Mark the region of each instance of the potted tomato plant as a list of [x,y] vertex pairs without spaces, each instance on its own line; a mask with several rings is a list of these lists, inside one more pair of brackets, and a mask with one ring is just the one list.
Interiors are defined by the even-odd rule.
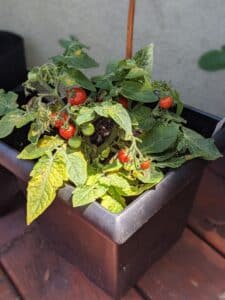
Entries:
[[[63,54],[53,57],[52,62],[31,69],[24,85],[26,97],[19,97],[18,102],[16,93],[0,91],[0,138],[4,139],[0,146],[0,163],[27,184],[27,225],[31,224],[36,218],[45,236],[54,243],[56,251],[81,268],[84,273],[98,285],[115,297],[121,296],[155,260],[163,254],[181,235],[186,223],[201,174],[208,161],[217,159],[221,155],[211,136],[219,119],[195,109],[184,107],[177,91],[167,82],[152,80],[153,44],[139,50],[131,59],[123,59],[107,66],[105,74],[90,79],[80,70],[97,66],[97,62],[86,53],[87,47],[75,38],[61,41],[64,50]],[[214,138],[219,149],[223,151],[225,147],[225,129],[221,126]]]
[[116,299],[124,294],[153,262],[167,251],[172,244],[180,237],[185,226],[202,172],[208,161],[219,158],[225,147],[225,130],[222,122],[216,117],[189,107],[184,107],[177,91],[167,82],[152,80],[153,48],[152,43],[132,56],[132,43],[135,0],[130,0],[128,22],[126,58],[108,65],[105,74],[89,79],[81,70],[97,66],[96,61],[87,54],[88,47],[75,38],[61,41],[64,51],[61,55],[53,57],[51,62],[31,70],[24,85],[25,95],[20,90],[19,97],[14,93],[0,90],[0,137],[3,141],[0,145],[0,163],[19,178],[21,190],[27,183],[27,225],[36,219],[43,233],[54,245],[55,250],[71,262],[77,265],[92,280]]

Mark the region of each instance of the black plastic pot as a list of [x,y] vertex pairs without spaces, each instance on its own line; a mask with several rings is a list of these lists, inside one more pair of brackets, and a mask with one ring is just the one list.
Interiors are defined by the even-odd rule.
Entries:
[[[155,261],[160,257],[179,239],[186,225],[188,216],[192,207],[194,197],[203,171],[208,162],[196,159],[187,163],[180,168],[169,172],[161,183],[154,189],[147,191],[133,201],[121,214],[115,215],[107,211],[96,202],[86,207],[73,209],[69,203],[71,196],[72,187],[68,186],[59,191],[57,199],[45,213],[38,220],[39,226],[46,238],[52,242],[57,252],[65,258],[79,267],[91,280],[115,298],[122,296]],[[16,159],[17,152],[4,143],[0,143],[0,164],[7,168],[26,183],[29,177],[29,172],[32,167],[32,163],[27,161],[20,161]],[[188,126],[196,130],[207,137],[211,136],[218,121],[218,118],[194,109],[185,107],[184,116],[188,121]],[[215,142],[222,152],[225,148],[225,128],[221,128],[215,136]]]
[[0,31],[0,89],[2,88],[6,90],[11,90],[26,79],[26,66],[24,50],[24,45],[22,37],[13,33],[8,32],[4,31]]

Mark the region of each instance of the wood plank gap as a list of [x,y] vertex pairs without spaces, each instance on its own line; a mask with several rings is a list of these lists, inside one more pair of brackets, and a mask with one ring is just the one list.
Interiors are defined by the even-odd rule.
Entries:
[[145,300],[153,300],[144,292],[146,291],[142,290],[137,284],[133,287],[141,297]]
[[7,271],[1,263],[0,261],[0,268],[3,270],[4,274],[8,280],[15,291],[16,294],[17,292],[17,298],[16,296],[15,300],[23,300],[23,299],[22,295],[21,295],[19,290],[18,290],[10,276]]
[[218,254],[224,258],[225,260],[225,255],[211,243],[201,235],[201,233],[189,224],[187,224],[186,228],[188,229],[200,239],[205,242],[208,246]]
[[7,243],[3,244],[0,248],[0,264],[1,262],[1,256],[3,255],[16,245],[24,236],[25,234],[29,234],[33,232],[34,226],[30,227],[28,227],[25,231],[16,237],[11,240]]
[[225,176],[218,171],[212,166],[208,166],[208,170],[218,177],[225,179]]

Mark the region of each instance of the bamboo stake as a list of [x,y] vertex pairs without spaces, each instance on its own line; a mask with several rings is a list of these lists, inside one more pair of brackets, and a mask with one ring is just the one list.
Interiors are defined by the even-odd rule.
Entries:
[[128,21],[127,19],[127,32],[126,49],[126,58],[130,58],[132,57],[133,45],[133,32],[134,24],[135,8],[135,4],[136,0],[129,0]]

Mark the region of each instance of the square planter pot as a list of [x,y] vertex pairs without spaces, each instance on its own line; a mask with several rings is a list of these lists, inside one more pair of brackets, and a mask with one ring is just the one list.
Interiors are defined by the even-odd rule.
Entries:
[[[56,251],[70,262],[76,265],[95,283],[115,298],[121,297],[156,260],[160,257],[179,239],[185,227],[193,202],[203,170],[207,166],[207,162],[200,159],[195,159],[185,164],[177,170],[169,171],[163,180],[153,189],[145,192],[139,196],[121,213],[117,215],[107,211],[96,202],[83,208],[71,208],[70,202],[72,187],[67,186],[59,191],[56,201],[49,208],[37,221],[45,237],[52,242]],[[7,168],[26,183],[32,166],[32,162],[16,160],[16,156],[18,152],[10,147],[5,143],[0,143],[0,164]],[[219,118],[186,106],[183,115],[188,121],[188,126],[207,137],[211,136]],[[225,128],[221,128],[215,136],[215,142],[222,152],[225,148]]]

